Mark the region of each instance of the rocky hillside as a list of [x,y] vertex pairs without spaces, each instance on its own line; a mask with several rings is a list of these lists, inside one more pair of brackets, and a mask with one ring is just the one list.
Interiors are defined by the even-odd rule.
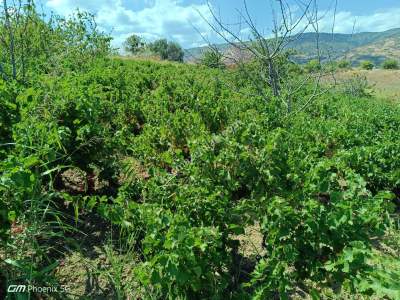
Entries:
[[[294,60],[300,63],[309,61],[317,56],[316,45],[318,39],[323,59],[330,57],[334,59],[348,59],[356,66],[360,60],[372,60],[375,64],[379,64],[387,58],[391,58],[400,59],[400,28],[390,30],[383,32],[367,32],[352,34],[339,34],[321,33],[318,35],[314,33],[305,33],[289,45],[289,48],[296,50],[297,54],[293,56]],[[186,49],[185,58],[186,61],[197,61],[208,47],[199,47],[199,48]],[[229,51],[230,46],[226,44],[222,44],[217,47],[224,52]]]

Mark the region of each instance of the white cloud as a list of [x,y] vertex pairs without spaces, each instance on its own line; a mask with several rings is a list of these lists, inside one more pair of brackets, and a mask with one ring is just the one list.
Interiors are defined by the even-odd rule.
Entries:
[[[204,44],[204,40],[194,28],[213,42],[221,41],[201,16],[202,15],[208,20],[213,19],[206,4],[187,4],[182,0],[46,0],[46,6],[57,13],[65,16],[70,14],[77,8],[91,12],[95,14],[98,25],[107,32],[111,32],[114,38],[113,45],[118,47],[132,33],[138,34],[149,40],[163,37],[177,41],[185,47],[192,47]],[[335,33],[351,33],[355,22],[355,32],[376,31],[382,31],[400,26],[400,8],[394,8],[378,12],[374,12],[368,15],[357,15],[348,11],[340,11],[336,14]],[[332,32],[333,14],[330,10],[318,14],[325,17],[319,21],[319,32]],[[248,28],[244,28],[239,32],[242,37],[247,38],[250,32]],[[255,20],[260,16],[255,15]]]
[[142,0],[135,3],[141,2],[142,9],[138,10],[133,9],[127,1],[118,0],[114,1],[110,0],[47,0],[46,6],[57,13],[65,16],[70,14],[77,8],[91,12],[95,14],[98,25],[103,29],[107,31],[111,31],[114,38],[113,45],[120,46],[127,36],[133,33],[140,35],[150,40],[163,37],[174,40],[180,43],[185,47],[191,47],[203,43],[202,37],[197,33],[196,29],[206,36],[210,36],[210,29],[207,23],[203,18],[210,19],[211,15],[206,4],[198,5],[184,5],[182,0]]
[[[376,12],[369,15],[356,15],[348,11],[341,11],[336,14],[334,31],[337,33],[353,33],[353,26],[355,32],[378,32],[400,27],[400,8],[394,8],[392,9],[388,9],[384,11]],[[319,23],[319,28],[320,32],[331,32],[334,18],[332,12],[326,12],[323,19]],[[320,15],[324,15],[321,12]]]

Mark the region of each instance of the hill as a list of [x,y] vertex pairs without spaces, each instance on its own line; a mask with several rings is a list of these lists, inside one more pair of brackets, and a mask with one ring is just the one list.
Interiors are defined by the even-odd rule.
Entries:
[[[317,39],[319,39],[319,44],[323,59],[326,60],[329,56],[335,59],[350,59],[354,65],[358,64],[361,60],[371,60],[377,65],[387,58],[391,58],[400,59],[400,28],[381,32],[365,32],[353,34],[309,33],[304,33],[287,47],[296,50],[297,54],[292,57],[297,63],[304,63],[312,59],[317,57],[316,46]],[[196,61],[207,48],[207,47],[190,48],[185,51],[185,61]],[[216,46],[223,52],[227,51],[231,47],[227,44],[221,44]]]

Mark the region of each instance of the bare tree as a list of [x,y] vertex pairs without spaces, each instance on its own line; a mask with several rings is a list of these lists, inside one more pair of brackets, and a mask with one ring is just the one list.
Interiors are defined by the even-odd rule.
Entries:
[[9,43],[10,61],[12,68],[12,75],[13,79],[16,79],[17,74],[16,73],[16,68],[15,53],[14,49],[15,49],[14,44],[15,42],[14,37],[14,33],[10,22],[10,18],[9,9],[7,4],[7,0],[3,0],[3,5],[5,21],[5,27],[8,33],[9,37]]
[[[33,6],[32,0],[23,1],[23,0],[12,1],[10,5],[7,0],[3,0],[3,8],[1,12],[0,37],[0,42],[2,46],[3,61],[0,61],[0,73],[4,79],[8,80],[10,78],[17,80],[20,74],[22,79],[25,79],[26,67],[27,45],[29,48],[29,34],[27,27],[30,20],[30,10]],[[3,67],[8,64],[8,69]]]
[[[285,0],[271,0],[272,29],[270,31],[271,35],[267,36],[259,29],[249,11],[248,2],[243,0],[243,10],[237,10],[240,20],[235,25],[239,25],[239,32],[232,29],[232,24],[225,23],[209,2],[208,4],[212,19],[203,18],[217,35],[225,41],[232,50],[230,56],[228,52],[222,54],[226,59],[230,60],[241,69],[254,85],[258,92],[267,102],[271,98],[264,86],[269,87],[274,97],[279,98],[286,107],[288,115],[297,112],[293,105],[293,95],[312,81],[315,85],[314,91],[304,103],[298,106],[303,109],[324,91],[320,89],[320,80],[323,74],[310,74],[294,79],[288,78],[282,65],[282,61],[291,44],[299,40],[306,31],[312,31],[316,33],[316,55],[321,63],[321,52],[319,44],[319,29],[318,22],[323,18],[318,15],[317,0],[295,0],[290,3]],[[246,70],[246,63],[250,59],[257,60],[259,67],[259,72],[255,75]],[[244,26],[252,33],[245,39],[240,33]]]

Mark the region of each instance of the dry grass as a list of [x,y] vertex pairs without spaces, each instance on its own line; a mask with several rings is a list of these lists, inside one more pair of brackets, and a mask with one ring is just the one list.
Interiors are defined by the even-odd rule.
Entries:
[[264,255],[265,251],[263,247],[263,236],[261,232],[260,226],[257,222],[255,225],[249,226],[245,228],[245,233],[236,237],[240,243],[239,252],[246,257],[255,257],[259,256],[260,257]]
[[340,81],[348,79],[358,74],[366,77],[368,81],[373,87],[374,92],[375,96],[395,101],[400,101],[400,70],[387,70],[377,69],[369,71],[365,70],[353,69],[354,70],[342,71],[337,72],[335,77]]
[[158,62],[162,62],[161,58],[159,56],[155,55],[119,55],[111,57],[115,59],[125,60],[129,60],[144,61]]
[[167,60],[163,60],[158,56],[153,54],[143,53],[144,54],[130,55],[118,55],[110,57],[113,59],[128,61],[148,61],[157,63],[170,65],[173,64],[181,64],[180,62],[176,62]]

